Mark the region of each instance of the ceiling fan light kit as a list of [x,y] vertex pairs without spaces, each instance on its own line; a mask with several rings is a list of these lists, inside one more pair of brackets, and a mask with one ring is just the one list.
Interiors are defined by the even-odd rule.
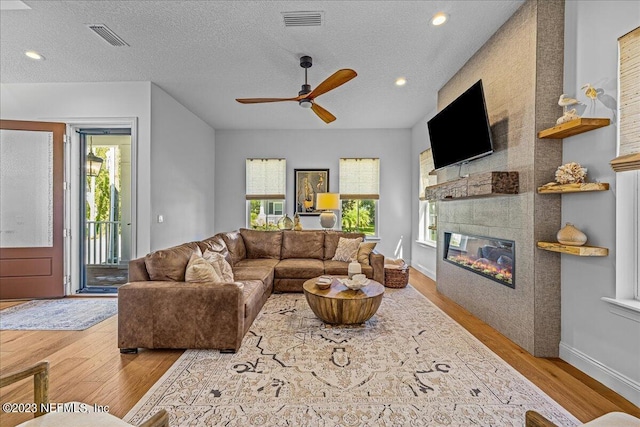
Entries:
[[312,91],[310,86],[307,82],[307,69],[312,66],[312,57],[305,55],[300,58],[300,66],[305,69],[305,82],[298,93],[298,97],[288,98],[238,98],[236,101],[243,104],[249,104],[288,101],[297,101],[302,108],[309,108],[321,119],[326,123],[330,123],[337,119],[331,113],[313,101],[318,96],[336,88],[356,77],[357,73],[353,70],[349,69],[342,69],[337,71],[322,82]]

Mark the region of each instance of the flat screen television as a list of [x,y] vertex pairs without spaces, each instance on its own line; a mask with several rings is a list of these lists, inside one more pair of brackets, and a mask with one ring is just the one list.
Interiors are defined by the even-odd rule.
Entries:
[[486,109],[482,80],[481,79],[462,94],[432,118],[427,123],[435,169],[440,169],[445,167],[464,163],[493,153],[493,145],[490,126]]

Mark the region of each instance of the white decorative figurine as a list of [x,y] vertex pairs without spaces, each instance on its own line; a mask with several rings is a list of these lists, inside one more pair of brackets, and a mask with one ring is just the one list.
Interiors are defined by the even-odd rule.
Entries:
[[579,104],[578,100],[573,98],[569,98],[566,94],[562,94],[558,101],[558,105],[563,106],[563,116],[557,119],[556,124],[559,125],[567,122],[573,120],[580,118],[575,108],[569,110],[566,108],[572,105]]

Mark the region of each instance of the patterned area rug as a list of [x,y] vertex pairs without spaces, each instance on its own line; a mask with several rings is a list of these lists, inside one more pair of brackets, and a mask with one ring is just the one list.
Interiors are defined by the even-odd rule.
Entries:
[[559,425],[572,426],[580,424],[576,419],[409,285],[402,289],[386,289],[379,311],[362,326],[333,326],[322,323],[310,310],[303,294],[275,294],[269,298],[236,354],[222,354],[214,350],[187,350],[123,419],[135,426],[162,407],[169,412],[171,426],[523,426],[525,410],[535,409]]
[[4,309],[0,311],[0,330],[84,330],[112,316],[117,314],[117,298],[64,298],[49,300],[36,300]]

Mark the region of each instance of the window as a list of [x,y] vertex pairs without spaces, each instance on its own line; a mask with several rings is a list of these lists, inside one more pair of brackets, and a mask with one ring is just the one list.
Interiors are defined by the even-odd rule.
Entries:
[[342,202],[342,230],[360,232],[370,236],[378,236],[377,220],[379,192],[379,158],[341,158],[339,168],[340,184],[339,189]]
[[619,103],[618,128],[618,157],[609,162],[616,173],[616,251],[615,270],[616,278],[615,295],[611,297],[603,297],[602,299],[612,304],[611,312],[636,321],[640,323],[640,153],[639,132],[637,122],[639,101],[638,91],[640,87],[637,77],[632,70],[637,70],[640,60],[640,26],[632,31],[619,38],[618,53],[619,57],[618,78]]
[[634,299],[640,303],[640,175],[640,171],[628,171],[617,174],[616,181],[618,191],[616,219],[617,238],[616,249],[616,298]]
[[284,213],[284,203],[281,201],[268,201],[267,204],[267,215],[273,215],[282,216]]
[[425,187],[436,184],[437,176],[428,174],[434,170],[434,163],[430,148],[420,153],[419,159],[420,170],[419,197],[420,201],[419,206],[419,230],[418,241],[435,245],[437,241],[437,219],[436,202],[427,200],[425,196]]
[[286,159],[246,159],[246,196],[248,213],[247,218],[247,227],[252,229],[271,230],[278,229],[277,224],[284,213],[286,180]]
[[635,210],[634,214],[635,234],[635,287],[634,298],[640,302],[640,231],[640,226],[637,225],[640,224],[640,172],[636,171],[635,194]]

